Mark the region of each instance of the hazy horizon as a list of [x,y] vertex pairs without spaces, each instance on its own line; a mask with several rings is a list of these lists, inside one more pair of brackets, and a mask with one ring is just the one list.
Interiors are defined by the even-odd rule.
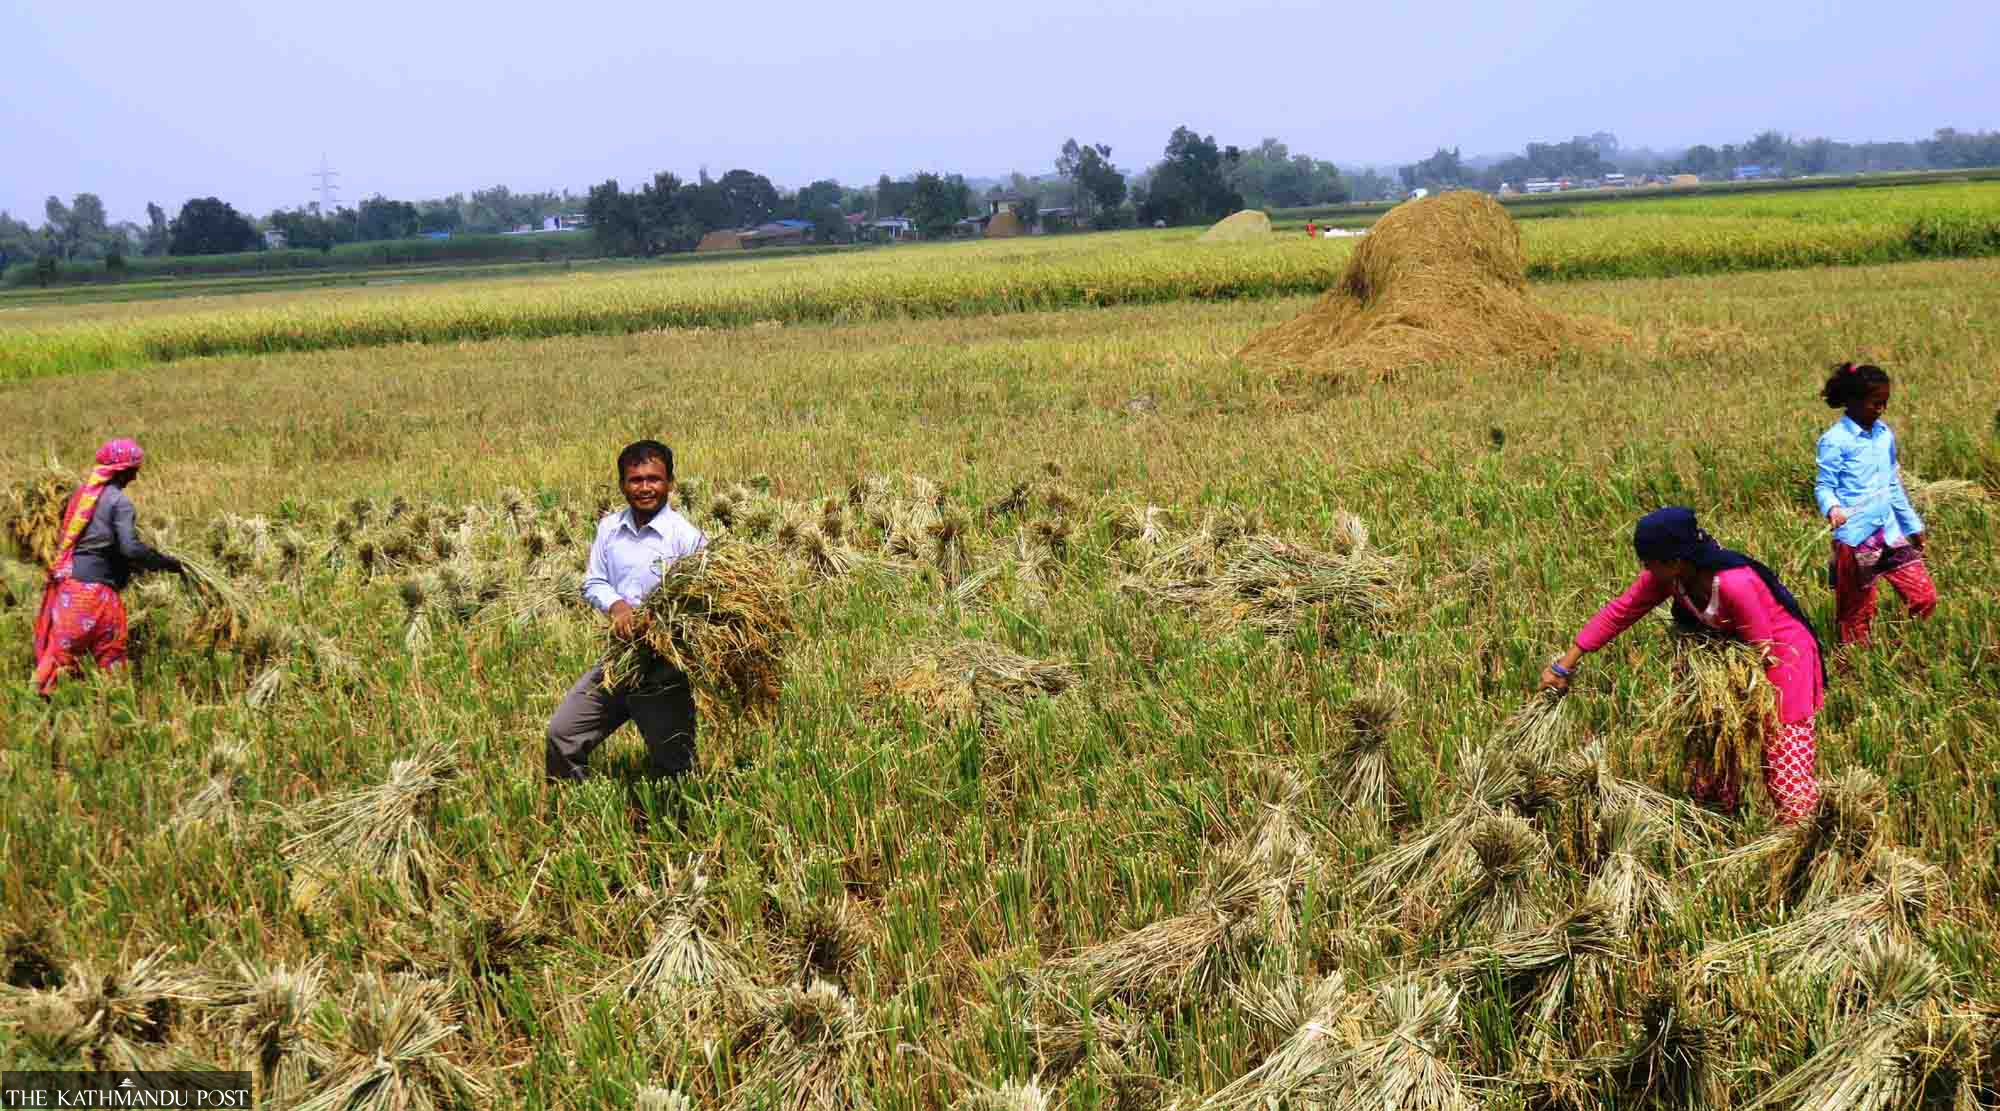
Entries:
[[1292,0],[1257,0],[1229,11],[1106,0],[1089,9],[946,17],[899,0],[846,20],[780,6],[752,26],[734,26],[726,11],[680,11],[616,0],[585,22],[509,6],[464,13],[368,1],[332,12],[198,1],[162,16],[157,8],[73,9],[3,0],[0,37],[14,46],[8,76],[17,94],[0,107],[1,209],[40,224],[45,196],[98,193],[112,219],[142,222],[148,200],[174,212],[188,197],[217,195],[252,216],[313,201],[322,151],[338,172],[339,204],[377,193],[412,201],[493,186],[580,191],[613,176],[629,187],[659,171],[751,169],[790,189],[827,176],[855,186],[924,169],[984,177],[1047,173],[1064,138],[1107,143],[1127,171],[1153,163],[1177,124],[1247,147],[1268,136],[1343,167],[1400,165],[1453,145],[1470,158],[1605,129],[1629,148],[1739,142],[1764,129],[1850,141],[1911,140],[1944,126],[1970,130],[2000,127],[2000,80],[1987,58],[2000,25],[1994,6],[1958,0],[1896,12],[1894,36],[1882,35],[1880,8],[1783,0],[1757,7],[1698,0],[1672,10],[1603,9],[1574,0],[1332,13]]

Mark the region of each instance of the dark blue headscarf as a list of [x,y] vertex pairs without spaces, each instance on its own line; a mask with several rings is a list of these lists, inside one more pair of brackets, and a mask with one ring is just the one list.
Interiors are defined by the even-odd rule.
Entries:
[[[1780,605],[1803,625],[1812,636],[1819,651],[1823,684],[1826,680],[1823,645],[1815,628],[1793,595],[1769,567],[1741,553],[1724,548],[1699,526],[1692,509],[1671,505],[1657,510],[1640,519],[1635,528],[1633,542],[1638,557],[1643,561],[1686,560],[1704,572],[1712,573],[1747,566],[1754,570]],[[1676,599],[1676,619],[1683,625],[1699,625],[1690,614],[1681,614]]]

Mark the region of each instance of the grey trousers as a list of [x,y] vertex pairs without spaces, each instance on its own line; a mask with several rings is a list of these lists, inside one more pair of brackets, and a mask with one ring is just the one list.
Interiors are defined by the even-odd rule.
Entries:
[[693,765],[696,719],[695,703],[685,673],[663,664],[621,689],[605,690],[603,664],[592,667],[571,687],[547,724],[545,773],[551,780],[579,780],[589,777],[588,757],[606,738],[629,720],[637,727],[648,748],[648,774],[656,778],[685,774]]

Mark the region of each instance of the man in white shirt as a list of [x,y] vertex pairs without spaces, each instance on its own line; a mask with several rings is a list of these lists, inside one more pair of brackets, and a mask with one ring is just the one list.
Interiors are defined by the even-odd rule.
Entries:
[[[609,618],[615,635],[629,638],[636,630],[640,604],[660,582],[665,565],[701,550],[706,536],[668,505],[673,485],[672,450],[658,441],[642,440],[627,446],[618,457],[619,482],[628,507],[599,521],[581,589],[586,601]],[[587,671],[568,692],[547,725],[546,776],[555,781],[581,780],[588,776],[588,757],[603,740],[628,720],[637,726],[648,747],[648,774],[657,777],[685,774],[693,765],[696,710],[686,674],[658,660],[626,685],[607,689],[602,661]]]

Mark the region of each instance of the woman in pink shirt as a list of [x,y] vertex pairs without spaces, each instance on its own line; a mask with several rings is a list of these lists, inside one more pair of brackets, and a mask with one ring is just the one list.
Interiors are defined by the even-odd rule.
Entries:
[[[1550,664],[1542,677],[1542,686],[1564,690],[1584,655],[1600,649],[1670,597],[1677,625],[1765,646],[1773,659],[1765,674],[1777,691],[1777,721],[1764,740],[1765,781],[1782,822],[1791,823],[1810,816],[1817,808],[1815,716],[1824,699],[1825,675],[1818,636],[1796,600],[1768,567],[1744,555],[1725,549],[1699,528],[1692,509],[1668,506],[1645,516],[1635,528],[1634,545],[1644,571],[1633,584],[1586,623],[1565,655]],[[1741,787],[1723,770],[1696,768],[1696,794],[1731,811],[1739,804]]]

